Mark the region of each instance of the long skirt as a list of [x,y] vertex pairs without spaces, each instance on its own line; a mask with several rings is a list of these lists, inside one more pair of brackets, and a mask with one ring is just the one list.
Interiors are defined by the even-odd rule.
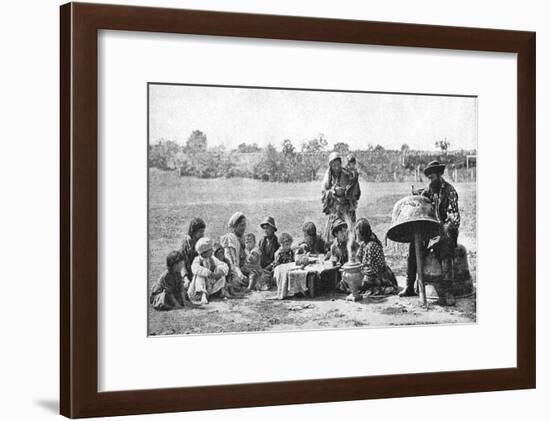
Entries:
[[398,293],[398,286],[396,278],[393,272],[387,264],[379,273],[373,276],[365,276],[362,287],[362,290],[365,291],[376,289],[383,295],[390,295]]

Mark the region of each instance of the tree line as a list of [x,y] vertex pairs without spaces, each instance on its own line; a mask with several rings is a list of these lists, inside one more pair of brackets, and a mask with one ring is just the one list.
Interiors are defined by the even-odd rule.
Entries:
[[387,150],[380,145],[368,145],[366,149],[352,151],[346,142],[336,142],[329,150],[327,137],[321,134],[296,146],[289,138],[282,141],[278,150],[273,143],[261,148],[257,143],[242,142],[235,149],[229,150],[222,146],[209,147],[206,134],[199,130],[194,130],[183,146],[171,140],[160,139],[155,143],[149,145],[148,162],[149,167],[164,170],[178,170],[180,175],[204,178],[233,177],[242,177],[260,179],[265,181],[288,182],[302,182],[316,180],[326,170],[328,154],[333,151],[337,151],[346,156],[351,153],[355,155],[363,178],[370,181],[402,181],[418,173],[429,161],[437,159],[454,169],[463,170],[466,165],[467,156],[474,151],[450,151],[450,142],[446,140],[438,140],[434,146],[441,151],[427,152],[413,151],[404,143],[400,150]]

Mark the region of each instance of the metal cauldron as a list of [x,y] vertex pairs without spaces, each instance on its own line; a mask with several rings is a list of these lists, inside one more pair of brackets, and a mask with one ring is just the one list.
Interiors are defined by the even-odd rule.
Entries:
[[398,201],[394,206],[392,214],[392,222],[391,226],[387,232],[386,237],[395,242],[408,243],[414,242],[414,238],[415,232],[420,233],[422,240],[430,239],[439,234],[440,224],[436,216],[435,210],[430,200],[423,196],[417,195],[412,196],[408,196]]

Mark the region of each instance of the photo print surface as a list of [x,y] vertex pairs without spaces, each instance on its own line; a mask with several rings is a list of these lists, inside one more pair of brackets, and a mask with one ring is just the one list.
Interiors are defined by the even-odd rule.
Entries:
[[477,96],[317,90],[158,83],[148,83],[148,335],[185,335],[476,323]]

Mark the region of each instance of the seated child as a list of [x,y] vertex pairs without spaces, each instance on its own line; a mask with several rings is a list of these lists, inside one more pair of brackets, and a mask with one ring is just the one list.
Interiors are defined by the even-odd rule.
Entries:
[[247,289],[249,292],[253,289],[262,290],[268,290],[268,282],[269,272],[261,268],[261,260],[262,256],[258,247],[256,247],[256,239],[254,233],[247,233],[245,236],[245,262],[242,268],[242,272],[247,276],[249,281]]
[[213,247],[210,239],[203,237],[197,241],[195,248],[199,255],[193,261],[191,267],[193,275],[193,279],[190,284],[188,292],[189,297],[192,301],[197,300],[200,296],[200,301],[203,305],[208,303],[208,297],[219,292],[225,299],[230,297],[225,288],[226,284],[226,277],[229,272],[229,267],[223,262],[213,256]]
[[282,233],[280,239],[281,247],[276,251],[274,256],[273,267],[275,267],[282,264],[294,262],[294,252],[292,249],[292,245],[293,239],[291,235],[287,233]]
[[272,271],[273,267],[273,263],[274,257],[276,251],[280,246],[278,239],[275,233],[277,229],[274,218],[270,216],[265,219],[260,226],[264,232],[264,236],[260,239],[259,244],[259,249],[261,253],[261,267],[266,270]]
[[273,276],[277,289],[277,295],[269,298],[270,299],[282,299],[295,294],[290,281],[290,272],[294,269],[283,265],[294,262],[294,253],[292,246],[293,239],[287,232],[280,235],[280,242],[281,246],[275,253],[273,265],[274,269]]
[[346,188],[345,192],[345,196],[349,198],[351,202],[352,209],[354,210],[357,208],[357,204],[359,200],[361,195],[361,191],[359,181],[359,173],[356,167],[356,159],[354,155],[349,155],[347,163],[346,170],[350,176],[350,180]]
[[154,309],[158,311],[162,311],[182,308],[186,302],[186,292],[181,273],[181,271],[185,263],[184,255],[178,251],[173,251],[166,257],[166,264],[167,268],[151,288],[149,300]]

